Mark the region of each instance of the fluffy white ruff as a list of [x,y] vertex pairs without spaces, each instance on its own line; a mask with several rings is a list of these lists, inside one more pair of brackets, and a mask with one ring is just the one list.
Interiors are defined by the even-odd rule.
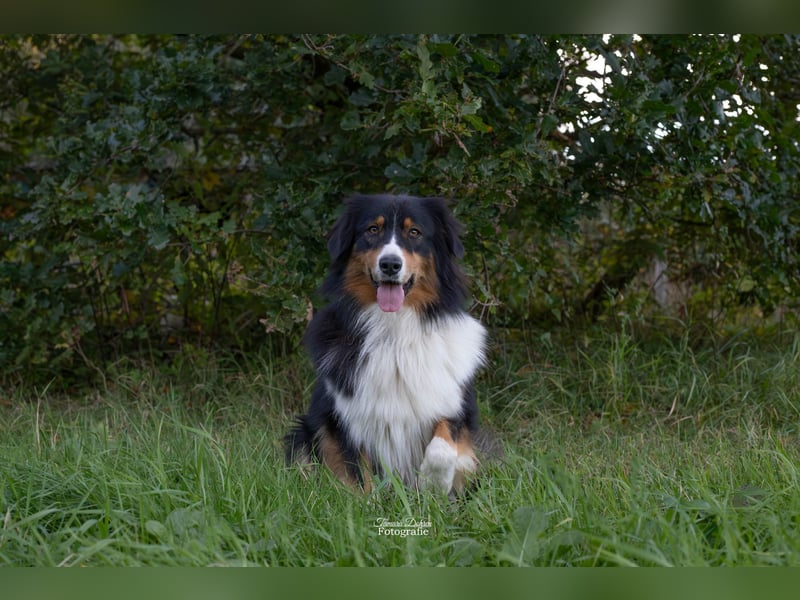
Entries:
[[[404,307],[395,313],[385,313],[375,304],[365,310],[362,320],[366,335],[359,359],[357,383],[353,396],[347,396],[328,383],[328,388],[335,398],[335,408],[356,447],[363,448],[369,458],[387,471],[399,475],[407,484],[414,485],[435,425],[442,418],[458,418],[461,412],[464,387],[472,378],[484,359],[485,330],[479,322],[466,314],[452,315],[426,322],[411,308]],[[436,443],[428,469],[450,473],[449,459],[442,458],[444,452]],[[458,457],[452,456],[453,471]]]

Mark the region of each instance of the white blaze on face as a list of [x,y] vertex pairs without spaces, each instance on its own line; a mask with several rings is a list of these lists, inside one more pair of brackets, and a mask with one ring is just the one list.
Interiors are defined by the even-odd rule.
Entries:
[[[380,283],[377,290],[377,301],[380,308],[385,312],[396,312],[401,308],[405,297],[403,286],[406,280],[406,267],[402,248],[396,242],[396,237],[393,235],[390,241],[377,256],[376,263],[373,267],[374,279]],[[382,260],[391,256],[398,257],[401,261],[401,267],[398,273],[392,277],[394,281],[391,283],[382,281],[385,276],[382,272],[380,266]]]

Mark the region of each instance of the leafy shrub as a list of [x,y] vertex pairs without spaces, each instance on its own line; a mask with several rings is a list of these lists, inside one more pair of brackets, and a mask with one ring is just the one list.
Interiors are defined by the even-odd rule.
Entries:
[[0,279],[0,362],[8,373],[101,364],[131,351],[157,355],[179,347],[215,344],[246,348],[274,339],[298,340],[327,262],[324,238],[343,196],[354,191],[434,194],[454,198],[454,210],[467,227],[468,268],[475,284],[477,312],[494,325],[572,318],[584,312],[594,316],[656,256],[668,261],[672,278],[683,281],[698,273],[717,291],[714,302],[728,306],[745,299],[766,308],[796,300],[799,159],[796,74],[800,69],[797,37],[780,36],[655,36],[396,35],[394,36],[5,36],[0,44],[0,158],[4,166]]

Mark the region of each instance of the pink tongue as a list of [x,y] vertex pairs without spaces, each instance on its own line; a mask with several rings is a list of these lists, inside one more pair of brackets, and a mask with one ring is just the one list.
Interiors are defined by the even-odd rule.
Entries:
[[378,285],[377,294],[377,300],[380,307],[384,312],[395,312],[399,310],[404,300],[404,291],[402,286],[398,284],[391,284],[386,283]]

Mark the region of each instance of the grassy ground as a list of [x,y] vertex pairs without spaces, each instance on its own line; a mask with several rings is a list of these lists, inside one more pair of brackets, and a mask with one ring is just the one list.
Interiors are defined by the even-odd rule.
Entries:
[[[433,493],[421,494],[384,480],[370,497],[355,496],[322,473],[309,477],[283,464],[280,440],[293,413],[302,408],[312,382],[304,359],[276,363],[254,357],[248,364],[210,363],[176,368],[172,375],[122,366],[108,373],[104,389],[65,396],[49,390],[7,390],[0,395],[0,565],[800,565],[800,444],[800,340],[786,339],[769,344],[730,343],[714,349],[694,350],[684,341],[643,342],[623,333],[562,344],[547,336],[498,348],[479,388],[484,420],[500,435],[506,449],[504,460],[489,465],[471,493],[454,503]],[[415,535],[388,535],[376,525],[384,521],[402,524]]]

